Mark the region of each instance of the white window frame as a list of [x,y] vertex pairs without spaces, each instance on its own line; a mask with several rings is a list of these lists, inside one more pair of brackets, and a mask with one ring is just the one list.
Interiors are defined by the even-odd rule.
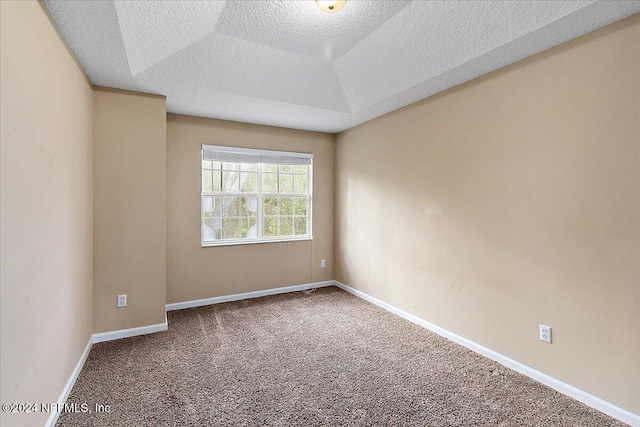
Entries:
[[[268,243],[306,241],[313,240],[312,214],[313,208],[313,154],[307,153],[267,150],[237,147],[221,146],[202,144],[201,147],[199,163],[200,179],[200,240],[201,247],[212,247]],[[221,193],[213,192],[205,194],[202,180],[204,152],[209,151],[242,155],[250,155],[267,157],[271,156],[280,157],[283,163],[287,157],[310,159],[308,181],[308,196],[309,202],[307,208],[307,235],[301,236],[285,236],[263,237],[263,202],[265,196],[300,198],[301,194],[293,193],[262,193],[262,173],[263,164],[274,164],[265,162],[257,163],[257,193]],[[232,239],[209,241],[203,241],[203,226],[204,222],[203,209],[203,196],[257,197],[257,211],[256,218],[257,238],[250,238]]]

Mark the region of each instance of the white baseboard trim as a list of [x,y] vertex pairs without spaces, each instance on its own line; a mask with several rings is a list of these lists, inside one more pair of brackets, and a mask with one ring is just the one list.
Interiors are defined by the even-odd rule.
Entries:
[[[58,408],[63,407],[79,375],[90,352],[93,342],[93,336],[91,336],[88,341],[64,388],[60,396],[57,401],[58,405]],[[47,427],[54,427],[56,423],[60,413],[59,411],[52,411],[45,425]]]
[[378,306],[409,321],[425,328],[503,365],[552,388],[589,406],[635,427],[640,427],[640,415],[636,414],[612,404],[604,400],[541,372],[474,342],[415,316],[356,289],[335,280],[335,286]]
[[[177,303],[166,305],[165,318],[164,323],[126,329],[92,334],[84,350],[64,388],[57,402],[62,407],[66,401],[74,385],[76,380],[82,369],[91,349],[92,344],[164,331],[168,330],[168,324],[166,311],[176,310],[207,305],[253,298],[284,293],[307,290],[317,288],[334,286],[335,282],[332,280],[320,282],[310,283],[245,293]],[[56,411],[51,413],[45,425],[47,427],[54,427],[60,413]]]
[[[168,330],[167,316],[165,311],[165,323],[114,331],[93,334],[90,338],[67,382],[60,396],[57,401],[59,407],[63,407],[85,363],[93,344],[118,339],[153,333]],[[55,411],[50,414],[45,426],[48,427],[54,427],[61,412]]]
[[99,333],[93,334],[93,343],[97,343],[119,339],[154,333],[168,330],[168,324],[165,312],[165,322],[157,324],[120,330]]
[[229,295],[209,298],[175,303],[166,304],[166,311],[170,311],[209,305],[242,300],[262,297],[266,296],[305,290],[324,287],[334,286],[335,282],[332,280],[328,281],[316,282],[311,283],[289,286],[257,291]]

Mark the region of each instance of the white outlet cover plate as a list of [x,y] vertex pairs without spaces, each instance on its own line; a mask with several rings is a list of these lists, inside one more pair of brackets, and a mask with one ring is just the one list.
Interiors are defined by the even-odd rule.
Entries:
[[551,343],[552,337],[551,332],[552,334],[552,328],[548,326],[540,324],[539,326],[539,330],[540,340],[549,343]]
[[125,294],[121,295],[118,295],[117,302],[117,307],[125,307],[127,304],[127,295]]

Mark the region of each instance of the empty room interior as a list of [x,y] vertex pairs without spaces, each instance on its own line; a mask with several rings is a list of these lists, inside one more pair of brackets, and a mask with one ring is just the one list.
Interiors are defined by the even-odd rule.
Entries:
[[242,1],[2,0],[1,5],[1,426],[640,426],[640,1],[480,1],[250,0]]

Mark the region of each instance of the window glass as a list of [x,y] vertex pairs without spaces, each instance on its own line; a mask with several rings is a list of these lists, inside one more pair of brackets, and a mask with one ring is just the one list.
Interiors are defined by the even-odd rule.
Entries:
[[[246,243],[277,240],[291,240],[310,237],[310,225],[311,199],[310,185],[311,173],[310,156],[306,154],[279,152],[277,158],[278,164],[258,161],[250,161],[258,150],[244,149],[233,149],[233,155],[228,155],[229,147],[203,146],[203,159],[201,163],[201,174],[202,178],[201,211],[202,224],[201,241],[202,245],[213,245],[235,243]],[[295,161],[300,162],[300,158],[306,159],[309,164],[285,163],[288,155],[297,156]],[[223,156],[217,157],[216,148],[224,148],[221,152]]]

